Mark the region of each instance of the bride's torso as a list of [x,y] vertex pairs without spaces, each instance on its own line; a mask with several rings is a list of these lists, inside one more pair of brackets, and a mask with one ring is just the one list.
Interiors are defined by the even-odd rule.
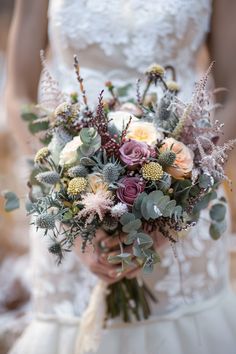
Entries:
[[[197,55],[204,41],[209,25],[211,10],[211,0],[125,0],[51,0],[49,10],[49,34],[52,59],[52,69],[62,88],[68,92],[76,90],[77,85],[73,71],[73,54],[78,54],[82,75],[85,80],[85,85],[91,100],[95,100],[107,80],[120,84],[136,81],[138,76],[153,62],[176,67],[178,81],[182,86],[182,97],[189,99],[197,76]],[[208,223],[202,215],[202,221],[177,246],[177,257],[169,244],[160,250],[161,264],[157,266],[155,272],[146,279],[159,300],[153,311],[156,315],[178,310],[189,304],[201,302],[220,292],[227,285],[227,254],[225,237],[217,241],[211,241],[208,232]],[[35,284],[34,289],[35,303],[38,311],[66,315],[81,315],[87,304],[91,290],[98,280],[82,266],[77,255],[68,254],[62,265],[57,267],[48,252],[44,240],[33,234],[33,252],[32,256]]]

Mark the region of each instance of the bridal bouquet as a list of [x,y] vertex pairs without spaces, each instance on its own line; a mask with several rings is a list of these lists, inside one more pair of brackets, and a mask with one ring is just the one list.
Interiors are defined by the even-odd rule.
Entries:
[[[110,236],[125,235],[120,241],[120,250],[108,261],[121,265],[121,272],[137,263],[146,272],[152,272],[155,263],[160,261],[155,246],[161,233],[173,245],[177,243],[180,232],[193,227],[197,223],[201,210],[209,207],[210,222],[209,233],[213,239],[218,239],[226,228],[225,216],[226,212],[225,200],[217,197],[217,187],[226,178],[223,167],[227,157],[227,152],[233,148],[234,141],[230,141],[221,146],[217,144],[223,125],[213,120],[211,113],[215,106],[210,104],[213,100],[206,88],[208,72],[196,86],[191,100],[188,104],[178,99],[179,86],[175,80],[165,80],[169,73],[174,77],[174,68],[152,65],[147,71],[143,90],[138,80],[136,95],[130,93],[130,86],[115,88],[111,82],[105,83],[111,98],[105,99],[102,91],[99,97],[97,106],[93,109],[89,106],[78,63],[75,57],[75,70],[80,88],[80,94],[72,93],[69,97],[60,92],[57,85],[48,72],[46,72],[44,96],[40,105],[23,113],[23,119],[27,121],[30,129],[34,133],[41,132],[40,137],[46,145],[37,152],[34,159],[35,166],[30,183],[30,196],[27,207],[29,213],[35,215],[35,226],[50,233],[51,243],[49,250],[61,262],[65,253],[73,247],[76,238],[80,237],[82,241],[82,251],[96,239],[96,231],[100,228],[104,229]],[[122,315],[124,321],[130,321],[133,315],[136,319],[147,318],[150,314],[148,299],[155,300],[146,285],[135,279],[124,279],[110,286],[107,296],[107,319]],[[124,251],[125,245],[129,245],[130,252]]]

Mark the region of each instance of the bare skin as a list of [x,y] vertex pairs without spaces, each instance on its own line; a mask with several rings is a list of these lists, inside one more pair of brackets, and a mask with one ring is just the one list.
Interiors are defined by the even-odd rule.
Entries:
[[[39,51],[46,48],[47,40],[47,14],[48,0],[16,0],[15,12],[10,34],[8,49],[8,81],[6,91],[6,99],[9,121],[12,127],[12,130],[23,151],[30,154],[34,152],[30,144],[32,139],[20,117],[20,113],[23,105],[27,103],[36,102],[37,98],[37,90],[41,67],[39,56]],[[230,93],[225,104],[225,108],[219,112],[219,119],[225,123],[226,130],[224,137],[226,141],[236,136],[236,59],[236,24],[234,16],[236,12],[236,4],[235,0],[214,0],[213,8],[212,27],[207,44],[209,49],[210,57],[216,61],[214,76],[216,87],[224,87],[228,88]],[[99,247],[95,247],[95,251],[91,248],[85,254],[81,254],[78,240],[77,250],[83,263],[94,273],[106,282],[111,283],[121,279],[124,276],[130,277],[136,275],[139,270],[138,267],[127,273],[119,274],[119,265],[116,266],[108,264],[107,257],[103,256]],[[120,240],[114,239],[107,235],[100,229],[97,234],[97,242],[103,240],[110,252],[114,252]],[[158,240],[157,248],[161,247],[166,240],[161,240],[158,235]]]

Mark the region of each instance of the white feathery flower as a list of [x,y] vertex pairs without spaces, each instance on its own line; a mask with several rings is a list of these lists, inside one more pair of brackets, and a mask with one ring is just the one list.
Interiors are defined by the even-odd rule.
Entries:
[[118,203],[111,208],[111,213],[112,217],[117,218],[121,217],[124,214],[128,212],[128,208],[126,204],[120,202]]
[[84,208],[79,212],[78,216],[79,218],[83,217],[87,218],[86,220],[86,224],[87,224],[91,223],[96,215],[96,213],[101,221],[102,221],[107,211],[109,211],[113,205],[113,200],[112,200],[110,192],[104,192],[103,190],[99,190],[95,193],[88,193],[82,196],[81,200],[81,204],[82,204]]

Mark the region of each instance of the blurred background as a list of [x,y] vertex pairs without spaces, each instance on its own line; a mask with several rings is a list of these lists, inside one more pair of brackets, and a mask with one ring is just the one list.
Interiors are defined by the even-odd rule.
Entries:
[[[29,220],[25,215],[24,202],[19,210],[13,213],[6,213],[3,209],[3,198],[0,196],[0,354],[5,354],[26,325],[30,319],[30,297],[29,280],[27,272],[29,259],[28,253],[29,243],[28,236]],[[0,0],[0,192],[7,189],[15,191],[20,197],[23,200],[27,192],[27,163],[25,157],[20,155],[7,124],[7,118],[4,109],[4,84],[6,75],[7,38],[12,16],[14,4],[14,0]],[[236,291],[236,248],[234,245],[236,237],[232,238],[232,244],[230,248],[231,256],[231,281]],[[232,212],[232,218],[236,221],[236,198],[235,193],[236,187],[236,183],[233,183],[233,191],[228,190],[228,194]],[[232,166],[236,166],[236,154],[234,151],[228,164],[228,175],[234,181],[236,181],[236,169]],[[14,264],[14,272],[11,270]]]

